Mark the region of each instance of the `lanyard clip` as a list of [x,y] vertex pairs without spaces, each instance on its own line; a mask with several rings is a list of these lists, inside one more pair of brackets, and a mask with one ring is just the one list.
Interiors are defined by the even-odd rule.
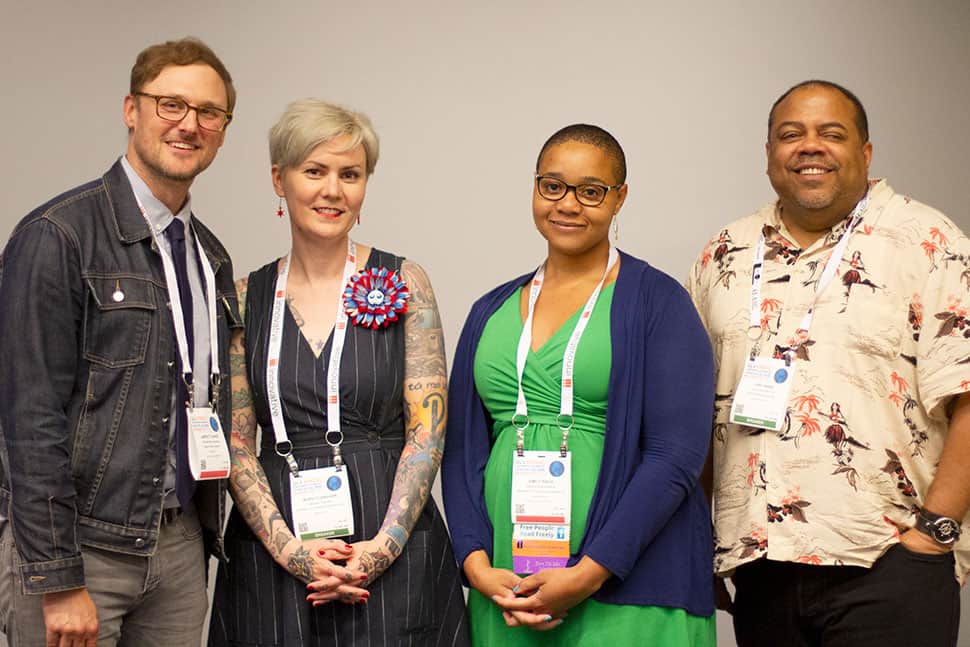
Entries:
[[516,452],[519,457],[524,457],[524,432],[530,423],[528,414],[516,413],[512,416],[511,423],[516,430],[517,437],[516,446]]
[[561,413],[556,417],[556,422],[562,432],[562,437],[560,447],[560,453],[561,457],[565,458],[568,451],[568,438],[569,432],[574,423],[574,417],[570,414],[565,414]]
[[[325,440],[332,449],[333,453],[333,463],[337,470],[340,471],[343,465],[343,461],[340,447],[344,439],[344,436],[341,430],[328,430],[325,435]],[[331,440],[332,434],[335,440]]]
[[760,340],[754,343],[751,348],[751,351],[749,355],[749,361],[753,361],[757,358],[760,353]]
[[210,389],[209,393],[210,397],[210,406],[213,411],[217,411],[221,388],[222,378],[220,374],[213,373],[210,378]]
[[294,477],[299,477],[299,471],[297,463],[295,459],[292,455],[292,442],[288,440],[276,443],[275,450],[276,453],[285,460],[290,470]]
[[185,403],[186,408],[190,409],[194,408],[195,399],[194,396],[194,379],[188,378],[187,380],[186,375],[192,376],[192,373],[182,373],[181,378],[186,388],[187,399]]

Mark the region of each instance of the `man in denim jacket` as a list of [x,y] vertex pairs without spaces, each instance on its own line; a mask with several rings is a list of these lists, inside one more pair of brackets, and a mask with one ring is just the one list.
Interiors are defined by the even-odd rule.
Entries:
[[[10,645],[61,645],[199,645],[206,609],[205,579],[208,554],[221,556],[226,480],[194,480],[186,466],[185,440],[186,399],[194,408],[210,405],[228,431],[229,418],[228,352],[230,329],[240,326],[230,260],[220,242],[191,214],[189,188],[195,177],[210,165],[223,141],[236,98],[230,75],[216,55],[199,40],[185,39],[152,46],[141,52],[133,68],[123,113],[129,136],[126,153],[99,179],[68,191],[30,213],[17,225],[0,259],[0,426],[3,438],[0,489],[0,619]],[[183,307],[187,342],[176,343],[172,296]],[[182,261],[176,287],[163,270],[163,258]],[[189,359],[194,390],[183,386],[182,356]],[[211,291],[215,298],[214,329],[210,320]],[[215,278],[210,289],[205,274],[210,267]]]

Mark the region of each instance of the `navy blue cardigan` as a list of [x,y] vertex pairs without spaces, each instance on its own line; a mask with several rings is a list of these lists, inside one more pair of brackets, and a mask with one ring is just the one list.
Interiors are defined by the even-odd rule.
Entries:
[[[712,354],[709,339],[685,290],[672,278],[623,252],[614,291],[610,315],[612,357],[602,462],[579,552],[570,558],[570,566],[586,554],[614,574],[593,597],[603,603],[665,606],[684,609],[695,615],[707,616],[714,612],[711,519],[706,497],[697,482],[709,448],[714,393]],[[492,445],[492,421],[475,389],[473,367],[477,345],[488,319],[515,291],[532,277],[531,273],[499,286],[474,303],[458,342],[450,384],[447,439],[442,466],[442,493],[456,557],[460,566],[471,552],[481,549],[492,555],[493,537],[483,495],[483,475]]]

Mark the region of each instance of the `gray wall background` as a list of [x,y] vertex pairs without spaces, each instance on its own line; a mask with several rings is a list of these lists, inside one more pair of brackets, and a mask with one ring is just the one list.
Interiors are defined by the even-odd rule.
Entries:
[[[368,112],[381,138],[382,152],[355,238],[408,256],[423,264],[435,283],[451,354],[470,302],[487,289],[538,264],[544,254],[542,241],[531,225],[530,196],[535,157],[544,138],[566,123],[589,120],[615,133],[628,154],[630,193],[620,219],[620,246],[682,280],[702,245],[723,223],[745,214],[774,196],[763,170],[767,108],[786,87],[806,78],[827,78],[853,89],[868,107],[874,150],[872,176],[889,178],[894,187],[944,211],[966,231],[969,227],[967,154],[970,148],[970,5],[966,0],[850,0],[810,2],[656,2],[643,0],[443,2],[262,2],[95,0],[86,3],[2,0],[0,51],[4,153],[0,158],[0,239],[5,241],[19,217],[58,192],[101,174],[126,147],[121,107],[134,57],[146,44],[190,34],[204,38],[224,60],[236,80],[240,100],[223,151],[192,188],[195,211],[222,236],[241,275],[288,250],[288,225],[275,217],[277,201],[270,184],[266,132],[289,101],[310,96],[333,100]],[[729,622],[721,617],[720,645],[734,646]],[[970,621],[960,642],[970,646]]]

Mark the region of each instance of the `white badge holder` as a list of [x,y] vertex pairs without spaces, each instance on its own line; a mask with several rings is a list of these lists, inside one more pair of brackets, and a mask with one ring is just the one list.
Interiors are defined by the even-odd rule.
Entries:
[[352,536],[355,530],[348,470],[334,467],[325,467],[300,471],[298,475],[290,474],[290,495],[294,534],[302,541],[308,540]]
[[220,421],[211,407],[201,407],[187,408],[187,415],[189,436],[188,441],[188,461],[193,478],[200,481],[227,478],[230,471],[230,457]]
[[741,379],[736,390],[730,414],[730,423],[776,431],[781,429],[786,415],[792,381],[792,369],[783,359],[760,357],[755,357],[746,362]]

